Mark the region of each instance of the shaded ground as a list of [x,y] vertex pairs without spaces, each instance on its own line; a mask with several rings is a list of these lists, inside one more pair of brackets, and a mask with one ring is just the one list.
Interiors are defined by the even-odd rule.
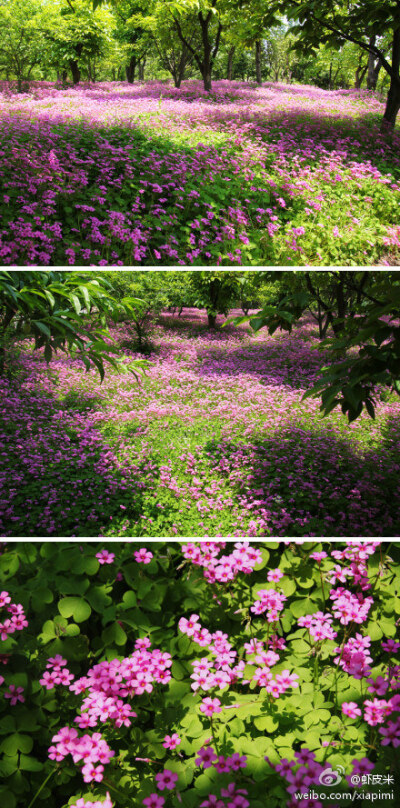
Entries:
[[[378,402],[378,418],[373,422],[365,415],[349,427],[338,412],[321,421],[318,400],[302,401],[303,392],[314,382],[325,359],[317,350],[313,324],[305,322],[294,334],[250,337],[245,328],[207,331],[204,312],[186,309],[181,318],[165,315],[153,336],[155,350],[144,380],[140,385],[129,375],[109,373],[101,386],[95,373],[84,373],[79,364],[68,359],[57,359],[48,370],[40,355],[28,351],[21,355],[19,376],[1,383],[0,440],[0,523],[3,536],[146,536],[150,537],[277,536],[397,536],[400,528],[400,496],[398,450],[400,440],[399,399]],[[122,344],[130,336],[128,323],[113,331]],[[124,348],[127,363],[135,355]]]

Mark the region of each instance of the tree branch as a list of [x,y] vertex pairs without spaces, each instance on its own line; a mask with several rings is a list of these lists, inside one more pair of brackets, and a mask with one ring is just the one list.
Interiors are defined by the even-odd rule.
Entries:
[[[341,38],[354,44],[360,47],[369,53],[372,53],[380,59],[383,66],[388,74],[392,77],[393,72],[392,67],[385,57],[383,52],[374,45],[369,45],[362,41],[357,39],[351,35],[346,33],[342,30],[333,26],[325,20],[317,17],[315,13],[311,11],[307,12],[309,17]],[[299,7],[299,4],[294,0],[289,0],[294,7]]]

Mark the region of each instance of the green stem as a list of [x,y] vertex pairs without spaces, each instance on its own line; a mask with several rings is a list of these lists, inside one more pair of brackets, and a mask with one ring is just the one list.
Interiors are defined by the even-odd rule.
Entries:
[[53,768],[49,775],[48,775],[39,788],[35,794],[33,798],[27,807],[28,808],[32,808],[32,807],[39,795],[42,791],[54,773],[55,772],[55,768]]
[[211,732],[215,747],[216,752],[219,756],[219,753],[218,744],[216,739],[215,732],[213,724],[213,716],[210,716],[210,724]]
[[324,611],[326,607],[326,600],[325,596],[323,578],[322,574],[321,563],[319,566],[320,578],[321,580],[322,594],[324,606]]
[[123,797],[125,800],[127,797],[127,795],[119,791],[107,780],[103,779],[103,783],[109,788],[121,797]]

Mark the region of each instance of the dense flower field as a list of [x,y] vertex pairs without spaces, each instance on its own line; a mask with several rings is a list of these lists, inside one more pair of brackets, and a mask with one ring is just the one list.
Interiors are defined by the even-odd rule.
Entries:
[[400,244],[398,213],[400,198],[400,138],[397,130],[391,137],[378,134],[384,104],[368,91],[326,91],[306,86],[265,84],[260,88],[239,82],[215,81],[213,93],[206,93],[192,80],[178,90],[158,81],[132,86],[115,83],[63,90],[49,83],[35,83],[30,93],[13,96],[4,82],[0,96],[0,255],[2,264],[33,265],[367,265],[396,262]]
[[[204,313],[188,308],[181,317],[164,314],[154,333],[154,350],[142,382],[109,370],[102,385],[96,372],[85,373],[82,364],[62,356],[47,366],[39,353],[26,341],[13,377],[0,380],[0,472],[1,532],[3,536],[41,537],[54,536],[242,537],[293,536],[396,536],[400,534],[399,431],[399,399],[377,390],[377,418],[373,422],[366,414],[350,426],[338,411],[321,420],[318,400],[301,401],[305,390],[315,382],[326,358],[318,351],[314,323],[306,321],[290,336],[286,333],[251,336],[245,327],[208,330]],[[127,367],[133,359],[130,324],[122,323],[112,331]]]
[[400,545],[375,542],[322,543],[286,540],[260,543],[212,541],[193,543],[157,542],[144,547],[134,543],[5,543],[0,556],[1,659],[0,696],[0,797],[3,808],[120,808],[265,808],[338,808],[355,801],[378,806],[399,804],[400,682],[398,627],[400,619]]

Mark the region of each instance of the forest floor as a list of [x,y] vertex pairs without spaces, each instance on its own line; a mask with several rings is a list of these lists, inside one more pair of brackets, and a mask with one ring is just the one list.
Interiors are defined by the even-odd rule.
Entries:
[[[272,338],[262,330],[255,338],[245,326],[229,326],[208,331],[204,312],[187,308],[180,317],[165,313],[154,327],[152,353],[148,356],[149,366],[140,384],[130,372],[121,375],[109,370],[102,385],[96,372],[85,373],[81,363],[60,357],[48,366],[26,340],[11,379],[0,380],[0,533],[5,536],[36,537],[108,536],[141,537],[398,536],[400,531],[399,432],[400,401],[384,391],[377,391],[377,420],[364,415],[351,425],[336,411],[322,420],[317,399],[301,400],[306,389],[314,383],[327,358],[319,351],[314,321],[306,321],[291,335],[277,331]],[[135,357],[132,328],[126,322],[111,331],[128,366]]]
[[152,81],[133,85],[110,83],[63,89],[46,82],[34,82],[29,93],[16,95],[3,81],[0,103],[0,258],[2,265],[257,265],[266,266],[327,265],[398,265],[400,253],[399,205],[400,201],[400,132],[384,136],[378,131],[384,108],[383,100],[371,92],[350,90],[327,91],[308,86],[266,83],[261,87],[239,82],[216,81],[210,94],[203,91],[200,82],[190,81],[177,90],[165,82]]

